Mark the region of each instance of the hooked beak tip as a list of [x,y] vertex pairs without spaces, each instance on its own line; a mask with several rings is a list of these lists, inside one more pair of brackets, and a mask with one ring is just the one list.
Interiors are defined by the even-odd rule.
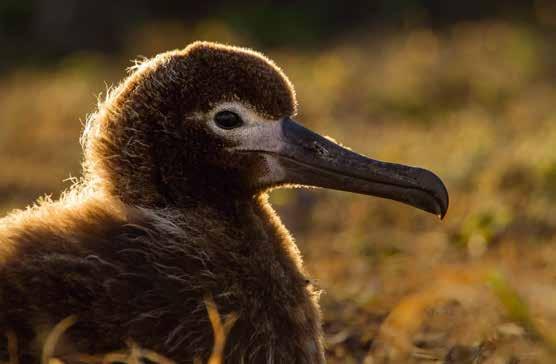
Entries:
[[420,168],[416,178],[428,193],[429,197],[429,211],[436,215],[441,220],[443,220],[447,213],[449,205],[449,197],[447,189],[442,180],[434,173]]
[[445,197],[445,198],[438,199],[437,197],[436,200],[437,204],[436,209],[436,214],[441,221],[443,220],[447,213],[448,209],[448,196],[446,192]]

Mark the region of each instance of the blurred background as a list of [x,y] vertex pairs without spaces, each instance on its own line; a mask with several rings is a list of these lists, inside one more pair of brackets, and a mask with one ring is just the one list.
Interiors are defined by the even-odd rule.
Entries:
[[520,1],[443,1],[439,0],[325,1],[155,1],[0,0],[0,214],[24,207],[46,193],[55,197],[72,183],[67,178],[80,175],[80,131],[87,114],[95,109],[97,97],[125,76],[131,60],[184,46],[197,38],[256,48],[271,57],[285,70],[296,87],[301,110],[297,118],[308,126],[374,158],[425,167],[442,176],[451,194],[451,208],[442,223],[432,216],[389,201],[324,190],[274,191],[271,199],[300,245],[309,271],[323,291],[322,302],[329,362],[335,363],[556,363],[556,2],[552,0]]

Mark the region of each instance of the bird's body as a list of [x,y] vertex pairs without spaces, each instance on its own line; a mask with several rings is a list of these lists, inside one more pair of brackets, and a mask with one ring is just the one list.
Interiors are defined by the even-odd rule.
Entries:
[[122,348],[128,338],[181,364],[207,359],[214,346],[213,333],[205,305],[206,297],[211,297],[221,315],[238,317],[229,334],[223,355],[226,363],[324,363],[317,291],[306,276],[297,246],[268,203],[266,192],[270,189],[293,184],[325,187],[391,198],[443,216],[448,203],[445,187],[435,175],[425,170],[375,161],[352,152],[302,127],[289,118],[297,112],[293,88],[284,74],[268,59],[253,51],[198,41],[182,50],[162,54],[134,68],[130,76],[112,92],[89,119],[84,132],[84,178],[58,201],[44,201],[25,211],[15,212],[0,221],[0,328],[13,332],[18,339],[20,363],[38,362],[46,334],[58,322],[71,314],[78,319],[55,348],[57,356],[79,353],[98,354]]
[[212,350],[212,334],[203,298],[211,293],[221,315],[234,314],[238,317],[228,344],[230,362],[320,362],[322,354],[316,294],[302,271],[299,256],[287,233],[263,198],[238,205],[233,215],[238,221],[228,221],[230,215],[209,207],[180,210],[132,208],[104,196],[92,196],[76,204],[48,203],[11,218],[0,235],[4,245],[10,246],[0,270],[2,322],[6,329],[15,329],[20,343],[23,362],[37,362],[43,343],[36,337],[43,338],[53,326],[69,314],[76,315],[79,319],[66,338],[67,345],[58,347],[61,356],[76,352],[98,354],[121,349],[130,337],[140,345],[159,352],[182,363],[190,362],[194,357],[206,359]]

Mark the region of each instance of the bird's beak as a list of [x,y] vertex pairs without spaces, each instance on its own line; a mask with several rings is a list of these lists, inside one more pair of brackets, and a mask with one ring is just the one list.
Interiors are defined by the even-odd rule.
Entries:
[[294,184],[327,188],[376,196],[401,202],[431,213],[443,218],[447,211],[449,202],[448,193],[442,181],[433,173],[427,170],[398,164],[377,161],[351,151],[311,131],[288,117],[267,126],[266,133],[263,129],[256,145],[249,149],[265,154],[270,163],[266,184]]

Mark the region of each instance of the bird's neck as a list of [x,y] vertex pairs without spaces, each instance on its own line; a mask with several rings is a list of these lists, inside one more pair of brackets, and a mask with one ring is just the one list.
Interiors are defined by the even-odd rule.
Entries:
[[[268,201],[268,193],[260,193],[253,196],[239,199],[230,199],[212,203],[205,201],[206,204],[182,207],[176,210],[178,220],[188,216],[197,216],[208,222],[219,221],[221,225],[213,229],[221,229],[226,231],[227,236],[234,237],[236,248],[242,250],[248,247],[251,254],[259,254],[277,262],[285,271],[289,272],[294,280],[305,283],[305,274],[300,253],[292,237]],[[201,220],[196,224],[204,224]],[[231,245],[229,249],[235,249]]]

